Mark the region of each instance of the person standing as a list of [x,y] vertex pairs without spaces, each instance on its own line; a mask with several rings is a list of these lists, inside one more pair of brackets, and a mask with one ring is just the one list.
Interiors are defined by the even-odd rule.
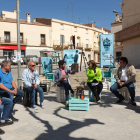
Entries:
[[124,101],[125,99],[117,90],[123,87],[127,87],[131,97],[131,104],[135,106],[136,106],[135,98],[135,94],[136,80],[136,71],[134,66],[133,65],[129,65],[128,63],[128,59],[125,57],[121,57],[120,60],[120,67],[118,69],[116,76],[116,82],[115,84],[111,86],[110,90],[115,96],[119,98],[120,99],[116,102],[119,103],[120,103]]
[[87,84],[91,90],[96,99],[97,103],[100,103],[100,98],[99,96],[103,88],[102,79],[102,75],[101,71],[97,66],[94,60],[90,60],[89,63],[89,68],[87,70],[87,78],[88,76]]

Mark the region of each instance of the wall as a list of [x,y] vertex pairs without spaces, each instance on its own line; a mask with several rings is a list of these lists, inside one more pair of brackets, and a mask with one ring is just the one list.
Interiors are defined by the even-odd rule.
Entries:
[[140,15],[140,7],[139,9],[140,5],[140,0],[123,0],[124,5],[123,5],[122,9],[123,19],[122,18],[123,25],[123,29],[127,28],[140,22],[140,17],[139,19]]
[[138,66],[140,66],[140,61],[139,63],[140,57],[140,35],[139,37],[125,41],[123,43],[124,48],[123,52],[123,56],[127,57],[130,64],[132,64],[137,67]]
[[113,49],[114,47],[113,55],[115,59],[116,57],[116,52],[121,52],[122,50],[121,51],[121,46],[116,46],[115,39],[115,34],[114,33],[118,32],[122,30],[122,23],[118,23],[116,24],[112,24],[111,27],[111,32],[113,35],[114,41]]
[[16,19],[16,11],[14,12],[2,11],[2,14],[5,14],[5,17],[8,18]]

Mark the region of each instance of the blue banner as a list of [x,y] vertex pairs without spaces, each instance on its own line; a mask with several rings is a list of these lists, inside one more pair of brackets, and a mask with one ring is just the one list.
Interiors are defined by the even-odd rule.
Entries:
[[48,73],[52,73],[52,57],[41,57],[42,66],[43,70],[43,73],[44,75]]
[[63,50],[63,58],[66,63],[66,65],[78,64],[79,58],[79,49],[69,49],[67,50]]
[[113,56],[112,58],[113,54],[113,34],[102,34],[99,36],[100,46],[100,65],[101,69],[104,65],[114,65],[110,62],[113,62]]

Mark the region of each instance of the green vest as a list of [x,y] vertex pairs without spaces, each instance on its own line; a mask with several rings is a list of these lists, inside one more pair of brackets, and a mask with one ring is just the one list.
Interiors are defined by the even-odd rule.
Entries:
[[95,79],[98,81],[102,81],[102,75],[101,71],[97,66],[96,68],[96,73],[98,73],[98,75],[95,75],[94,70],[90,68],[87,69],[87,75],[88,79],[87,82],[91,82]]

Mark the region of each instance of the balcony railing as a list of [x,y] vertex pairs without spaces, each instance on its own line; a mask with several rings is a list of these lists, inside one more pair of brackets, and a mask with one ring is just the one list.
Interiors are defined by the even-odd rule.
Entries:
[[94,47],[94,49],[93,50],[97,52],[99,52],[99,47]]
[[63,43],[60,42],[60,40],[54,40],[53,42],[53,46],[64,46],[62,45],[67,46],[69,46],[70,42],[66,41]]
[[[0,37],[0,44],[17,44],[17,38],[15,38],[5,39],[4,37]],[[27,43],[27,39],[22,39],[24,40],[20,40],[20,44],[25,44],[26,46]]]

